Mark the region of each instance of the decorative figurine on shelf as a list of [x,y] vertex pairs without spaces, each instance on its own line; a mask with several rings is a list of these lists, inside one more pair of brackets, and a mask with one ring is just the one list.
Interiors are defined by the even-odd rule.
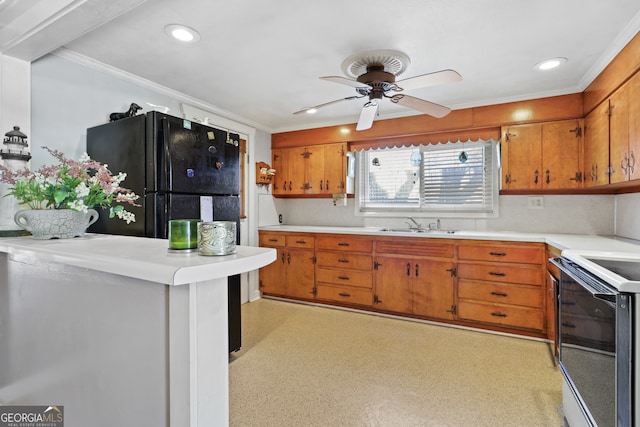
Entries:
[[[0,157],[2,160],[0,164],[10,171],[15,172],[26,169],[31,156],[28,146],[27,137],[24,133],[20,131],[20,127],[14,126],[12,131],[7,132],[3,141],[4,148],[0,148]],[[17,201],[12,197],[3,197],[9,193],[9,184],[3,183],[0,179],[0,230],[22,230],[15,224],[14,217],[18,209]]]
[[109,117],[111,122],[122,119],[135,116],[139,110],[142,110],[142,107],[135,103],[131,103],[128,111],[126,112],[117,112],[111,113]]

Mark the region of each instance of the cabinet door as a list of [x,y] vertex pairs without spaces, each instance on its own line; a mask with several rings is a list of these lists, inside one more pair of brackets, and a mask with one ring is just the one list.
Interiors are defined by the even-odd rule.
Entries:
[[346,143],[338,143],[336,144],[328,144],[323,146],[324,156],[324,184],[321,189],[325,193],[329,194],[345,192],[346,166]]
[[589,187],[608,184],[609,180],[608,174],[609,158],[609,104],[606,100],[585,117],[584,146],[584,170],[585,186]]
[[569,120],[542,124],[542,147],[543,171],[542,180],[543,188],[550,189],[582,188],[582,163],[581,159],[582,137],[582,124],[580,120]]
[[503,140],[503,158],[505,162],[504,166],[506,173],[503,179],[503,187],[510,190],[523,189],[541,189],[543,176],[542,167],[542,125],[538,124],[532,124],[530,125],[519,125],[506,127]]
[[414,263],[410,260],[381,256],[376,259],[377,269],[374,274],[375,278],[375,290],[374,307],[379,309],[402,313],[412,313],[412,266]]
[[277,257],[275,261],[259,270],[259,285],[260,291],[270,294],[282,295],[286,295],[286,264],[287,252],[285,248],[277,248]]
[[415,279],[413,301],[413,313],[416,314],[435,318],[448,319],[453,319],[454,293],[454,280],[452,271],[454,267],[453,262],[447,261],[421,260],[415,263],[414,270]]
[[629,93],[631,94],[628,101],[629,113],[629,147],[630,173],[629,177],[633,180],[640,179],[640,95],[640,71],[634,75],[629,82]]
[[629,110],[630,86],[628,82],[613,93],[609,99],[610,110],[609,127],[610,161],[611,167],[609,181],[612,184],[627,181],[629,180]]
[[288,248],[286,257],[287,295],[293,297],[297,298],[314,299],[315,276],[314,271],[314,250],[302,249]]
[[272,149],[272,163],[273,167],[276,171],[275,179],[272,190],[274,195],[295,195],[304,194],[305,170],[304,148],[296,147],[292,148]]
[[306,148],[304,156],[305,156],[305,169],[306,175],[304,187],[306,194],[322,194],[326,192],[325,185],[325,179],[324,175],[325,163],[324,146],[320,145],[312,146]]

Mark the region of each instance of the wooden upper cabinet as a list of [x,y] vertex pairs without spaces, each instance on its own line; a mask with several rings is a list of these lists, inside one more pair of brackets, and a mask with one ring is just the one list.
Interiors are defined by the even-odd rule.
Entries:
[[542,150],[542,126],[539,124],[531,125],[519,125],[506,127],[503,129],[502,146],[503,168],[503,188],[512,190],[525,189],[536,189],[541,188]]
[[542,182],[543,188],[552,189],[573,189],[582,187],[583,177],[582,169],[583,120],[568,120],[542,124],[542,135],[543,177]]
[[302,147],[280,148],[272,149],[272,165],[276,171],[276,175],[272,190],[274,196],[309,196],[328,195],[345,192],[345,182],[347,158],[347,143],[335,143]]
[[582,146],[582,120],[566,120],[554,122],[520,125],[504,127],[502,131],[503,189],[508,190],[520,190],[569,189],[581,188],[582,176],[581,150]]
[[618,183],[640,178],[640,164],[637,165],[636,157],[639,153],[640,145],[639,137],[640,133],[640,74],[636,74],[615,92],[609,97],[609,135],[611,172],[610,177],[610,184]]
[[585,186],[589,187],[609,184],[609,178],[608,172],[609,164],[609,103],[608,100],[601,104],[585,117],[585,128],[584,137],[585,141],[584,154],[584,164]]
[[275,178],[272,189],[274,195],[288,195],[299,194],[303,192],[302,188],[304,183],[304,170],[305,164],[303,158],[303,148],[295,147],[297,148],[275,149],[272,152],[272,166],[276,171]]

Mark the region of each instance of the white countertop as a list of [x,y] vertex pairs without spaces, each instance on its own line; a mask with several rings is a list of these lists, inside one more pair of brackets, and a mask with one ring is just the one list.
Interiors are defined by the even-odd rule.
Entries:
[[457,231],[453,234],[442,232],[425,233],[381,231],[383,227],[338,227],[278,225],[259,227],[260,231],[276,231],[343,234],[353,234],[379,236],[390,236],[424,238],[466,239],[532,242],[547,243],[561,250],[572,249],[640,253],[640,242],[608,236],[589,235],[567,234],[535,233],[503,231],[467,231],[463,230]]
[[15,260],[26,259],[30,262],[37,259],[111,273],[168,285],[180,285],[205,280],[215,279],[258,269],[272,262],[277,258],[275,249],[243,246],[238,246],[235,254],[223,256],[199,256],[197,252],[187,253],[168,252],[168,240],[138,237],[90,234],[84,236],[72,239],[36,240],[30,236],[20,237],[0,238],[0,252],[9,253]]

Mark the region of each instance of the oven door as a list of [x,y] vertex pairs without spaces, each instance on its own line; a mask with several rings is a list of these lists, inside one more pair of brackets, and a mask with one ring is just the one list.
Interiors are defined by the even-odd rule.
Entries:
[[559,357],[561,370],[584,414],[593,426],[603,427],[632,426],[631,353],[632,300],[629,295],[621,294],[591,274],[572,263],[562,259],[556,259],[556,264],[561,270],[559,305],[559,328],[560,352]]

